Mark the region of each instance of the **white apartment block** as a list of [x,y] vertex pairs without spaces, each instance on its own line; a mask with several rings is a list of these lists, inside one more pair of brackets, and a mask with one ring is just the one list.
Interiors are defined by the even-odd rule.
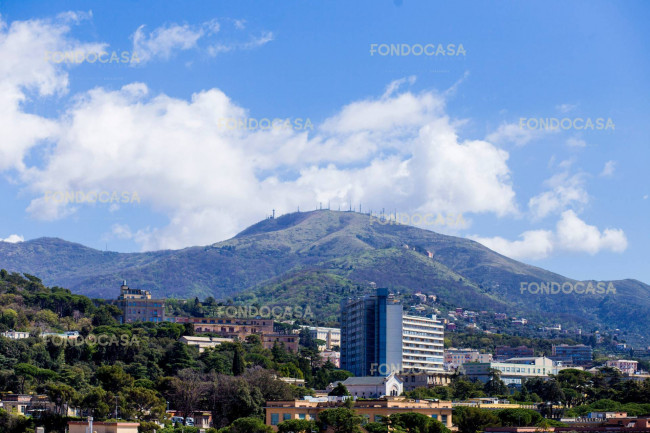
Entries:
[[423,371],[421,372],[440,371],[444,371],[444,327],[442,323],[436,319],[435,315],[430,317],[402,315],[402,371],[410,372]]
[[625,374],[634,375],[638,367],[638,361],[630,360],[608,360],[606,363],[607,366],[616,368]]
[[340,347],[341,343],[341,328],[317,327],[308,327],[312,338],[321,340],[325,341],[325,345],[320,345],[319,348],[320,351],[329,350],[333,350],[334,347]]
[[550,375],[557,375],[559,371],[569,368],[583,369],[580,367],[567,367],[546,357],[523,357],[521,358],[512,358],[502,362],[472,363],[465,363],[460,368],[460,372],[472,379],[477,379],[485,383],[489,380],[490,370],[495,369],[501,372],[500,378],[507,385],[512,385],[520,387],[526,379],[537,377],[546,378]]

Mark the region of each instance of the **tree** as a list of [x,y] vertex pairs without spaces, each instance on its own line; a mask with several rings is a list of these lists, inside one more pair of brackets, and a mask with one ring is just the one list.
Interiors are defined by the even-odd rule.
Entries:
[[100,382],[105,390],[116,394],[122,390],[133,386],[134,378],[124,371],[120,365],[104,365],[97,369],[95,376]]
[[388,430],[397,432],[416,433],[450,433],[450,430],[442,423],[430,417],[423,414],[411,412],[401,413],[393,414],[383,419],[383,423],[387,426]]
[[326,431],[328,427],[331,427],[335,433],[361,433],[360,426],[363,420],[363,417],[357,414],[351,409],[343,407],[328,409],[321,411],[318,415],[318,419],[317,423],[321,431]]
[[165,413],[166,407],[166,403],[164,399],[159,396],[156,392],[150,389],[139,387],[135,387],[127,390],[124,394],[126,405],[126,410],[133,413],[136,419],[141,420],[162,419]]
[[316,429],[316,424],[314,420],[298,419],[292,419],[281,422],[277,425],[279,433],[310,433]]
[[208,384],[203,381],[199,373],[191,369],[184,369],[178,372],[178,376],[173,378],[170,385],[170,398],[174,405],[181,413],[185,417],[190,416],[192,412],[198,408],[203,395],[207,388]]
[[331,396],[350,396],[350,394],[347,388],[342,382],[338,382],[337,384],[328,395]]
[[378,422],[370,422],[363,426],[363,428],[369,433],[388,433],[388,429],[386,425],[384,423]]
[[500,421],[502,426],[536,426],[542,419],[541,415],[537,411],[528,409],[504,409],[498,411],[496,414]]
[[496,396],[501,395],[508,394],[508,389],[506,385],[500,378],[500,371],[496,369],[490,369],[489,379],[484,386],[485,393],[489,396]]
[[59,382],[57,383],[49,383],[46,387],[46,393],[50,399],[55,405],[57,414],[67,415],[67,408],[69,404],[76,396],[75,389],[68,385]]
[[487,411],[472,407],[458,407],[454,409],[453,416],[458,429],[459,433],[476,433],[480,431],[484,431],[488,427],[498,426],[500,421],[497,416]]
[[274,433],[274,429],[270,426],[267,426],[261,419],[254,417],[245,417],[234,420],[230,425],[219,430],[219,433]]
[[233,375],[238,376],[239,376],[244,373],[245,369],[245,362],[242,355],[241,350],[238,346],[235,350],[233,359],[233,363],[232,367]]
[[259,388],[250,386],[248,382],[241,376],[236,377],[223,375],[218,375],[216,383],[212,384],[207,394],[215,425],[222,427],[230,424],[239,418],[255,416],[262,417],[265,400]]
[[187,345],[177,340],[173,345],[170,351],[167,352],[163,360],[163,364],[166,372],[171,375],[178,371],[192,367],[195,365],[195,361],[189,354]]

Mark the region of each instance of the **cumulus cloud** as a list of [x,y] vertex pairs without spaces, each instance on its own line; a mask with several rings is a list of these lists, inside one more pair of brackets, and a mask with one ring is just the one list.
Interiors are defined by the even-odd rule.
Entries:
[[557,133],[557,130],[545,129],[532,129],[520,126],[519,124],[511,123],[505,123],[500,125],[497,129],[487,135],[486,140],[498,144],[514,144],[517,146],[523,146],[534,140],[538,139],[550,133]]
[[8,237],[3,239],[0,239],[1,242],[14,243],[24,242],[24,237],[16,234],[12,234]]
[[545,181],[545,185],[551,189],[531,198],[528,203],[529,209],[534,220],[540,219],[554,213],[558,213],[564,210],[568,207],[574,206],[579,209],[589,202],[589,196],[585,188],[585,176],[580,173],[571,176],[567,171],[557,174]]
[[[145,83],[130,83],[119,89],[94,88],[64,102],[59,118],[47,118],[23,112],[27,89],[37,90],[37,98],[60,96],[68,90],[67,66],[45,62],[23,53],[79,47],[102,47],[98,44],[85,45],[69,39],[68,20],[54,21],[28,21],[1,28],[0,51],[8,59],[5,73],[0,74],[0,95],[10,104],[1,104],[0,126],[7,132],[9,146],[0,146],[0,171],[15,169],[15,179],[34,197],[26,210],[32,217],[43,220],[66,218],[84,211],[84,205],[45,200],[46,191],[137,191],[141,206],[168,219],[165,226],[114,225],[110,230],[113,237],[134,240],[144,251],[206,244],[227,238],[276,208],[278,215],[321,202],[346,208],[349,203],[363,203],[364,210],[397,209],[401,212],[457,214],[492,213],[499,216],[519,215],[508,162],[509,153],[497,146],[498,135],[481,140],[460,138],[459,131],[465,120],[451,118],[446,111],[447,93],[409,91],[416,78],[410,77],[387,84],[386,89],[364,99],[352,101],[310,128],[229,129],[219,119],[255,117],[244,107],[238,105],[217,87],[198,91],[186,99],[151,92]],[[149,53],[149,59],[173,55],[174,50],[194,48],[201,39],[222,30],[216,22],[201,24],[200,28],[171,25],[145,35],[141,27],[137,43]],[[521,242],[500,240],[502,250],[510,246],[519,254],[538,257],[558,248],[557,234],[551,237],[544,230],[523,233]],[[570,202],[580,202],[578,197],[550,184],[553,195],[537,206],[540,214],[547,214]],[[620,245],[620,232],[607,230],[597,244],[610,249]],[[28,153],[44,142],[40,164],[26,162]],[[246,27],[239,22],[236,31]]]
[[586,147],[586,144],[585,140],[574,137],[570,137],[566,142],[568,146],[573,147]]
[[501,237],[483,237],[476,235],[468,237],[499,253],[514,259],[543,259],[558,251],[585,253],[593,255],[601,251],[610,251],[620,253],[627,249],[627,239],[622,229],[606,229],[602,232],[595,226],[589,225],[579,218],[573,210],[563,212],[560,219],[557,223],[555,231],[539,230],[523,232],[520,236],[521,240],[510,241]]

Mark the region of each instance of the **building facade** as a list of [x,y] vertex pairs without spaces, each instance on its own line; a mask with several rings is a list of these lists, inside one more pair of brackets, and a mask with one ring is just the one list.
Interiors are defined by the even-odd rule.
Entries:
[[[364,418],[363,426],[369,422],[380,422],[381,418],[398,413],[413,412],[422,414],[442,422],[447,428],[452,429],[452,403],[448,401],[437,401],[413,400],[397,397],[389,397],[382,399],[356,400],[353,410]],[[266,424],[277,430],[277,424],[283,421],[294,419],[316,420],[320,411],[341,407],[344,403],[339,399],[335,400],[331,398],[285,401],[268,401],[265,407],[266,417]]]
[[376,295],[368,295],[355,299],[349,299],[342,302],[341,307],[341,368],[350,371],[356,376],[372,376],[371,369],[376,372],[378,366],[386,366],[390,365],[401,366],[402,348],[402,331],[401,327],[402,311],[402,306],[394,301],[387,288],[378,288]]
[[18,331],[11,330],[0,333],[0,335],[7,338],[16,340],[21,339],[29,338],[29,332],[23,331]]
[[630,360],[610,360],[606,362],[606,366],[616,368],[625,374],[634,375],[637,370],[638,366],[638,361]]
[[376,295],[367,295],[361,298],[345,300],[341,306],[341,368],[351,371],[357,376],[384,376],[397,372],[425,372],[444,371],[444,326],[433,316],[429,317],[408,315],[404,314],[401,305],[395,301],[386,288],[378,288]]
[[127,286],[124,280],[118,298],[112,303],[122,309],[122,315],[120,318],[120,323],[130,323],[139,321],[154,322],[161,322],[165,321],[165,299],[152,299],[150,291],[138,289],[132,289]]
[[480,353],[477,349],[463,348],[459,349],[455,348],[444,349],[444,361],[445,369],[455,369],[464,363],[473,362],[485,363],[493,360],[492,354]]
[[497,346],[495,349],[494,359],[499,360],[504,360],[508,359],[513,358],[534,357],[534,350],[525,346],[514,347],[506,346]]
[[332,350],[336,347],[340,347],[341,341],[341,328],[317,327],[308,327],[312,338],[324,341],[326,344],[318,346],[320,351],[328,350]]
[[330,392],[340,383],[342,383],[347,389],[351,396],[359,398],[381,398],[387,396],[398,396],[402,394],[403,390],[403,383],[401,379],[393,374],[386,377],[378,376],[350,377],[343,381],[339,381],[329,384],[325,391]]
[[509,359],[503,362],[475,363],[466,363],[459,367],[459,371],[471,379],[477,379],[484,383],[488,381],[490,377],[490,370],[495,369],[501,371],[500,378],[505,384],[520,387],[526,379],[537,377],[547,378],[551,374],[555,375],[560,371],[569,367],[562,366],[549,358],[543,357],[527,357],[525,358],[515,358]]
[[444,371],[444,328],[441,322],[437,321],[435,315],[431,317],[415,316],[403,315],[402,320],[402,371],[415,371],[419,372]]
[[551,358],[556,361],[561,361],[565,363],[570,363],[576,365],[584,365],[592,363],[593,353],[592,347],[583,344],[577,345],[570,345],[562,344],[560,345],[553,345]]

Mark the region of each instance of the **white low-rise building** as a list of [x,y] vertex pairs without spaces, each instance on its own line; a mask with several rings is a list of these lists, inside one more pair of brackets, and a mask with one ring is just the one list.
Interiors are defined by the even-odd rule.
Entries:
[[[349,377],[342,383],[353,397],[364,398],[380,398],[386,396],[398,396],[402,394],[403,390],[403,381],[393,374],[387,376],[375,376]],[[327,392],[331,392],[341,381],[337,381],[327,386]]]
[[0,333],[0,335],[7,338],[16,340],[20,339],[24,339],[29,337],[29,332],[22,331],[18,331],[10,330],[11,331],[7,331]]
[[178,340],[187,345],[190,346],[198,347],[200,353],[204,352],[205,348],[213,348],[225,342],[231,342],[235,341],[231,338],[207,337],[187,336],[183,336]]

